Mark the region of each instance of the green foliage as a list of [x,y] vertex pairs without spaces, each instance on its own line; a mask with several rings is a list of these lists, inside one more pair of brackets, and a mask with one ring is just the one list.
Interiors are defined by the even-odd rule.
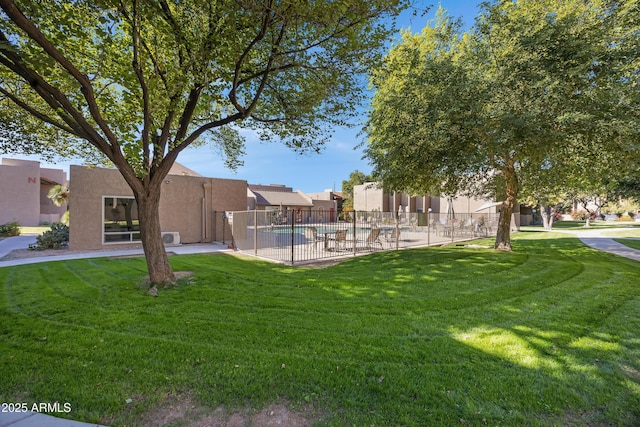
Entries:
[[354,188],[356,185],[360,185],[366,182],[370,182],[375,179],[370,175],[366,175],[358,170],[356,170],[349,174],[349,179],[343,181],[341,189],[343,194],[343,211],[353,211]]
[[[293,409],[312,405],[327,425],[541,426],[558,425],[634,425],[639,417],[638,377],[640,354],[640,272],[636,262],[586,248],[576,239],[559,233],[527,232],[513,236],[524,251],[504,254],[482,249],[449,247],[411,250],[357,257],[328,268],[298,268],[219,254],[169,257],[175,270],[194,272],[157,298],[149,297],[140,282],[146,273],[144,259],[89,259],[0,268],[0,365],[0,402],[70,402],[74,411],[65,417],[106,425],[147,425],[162,409],[186,403],[206,408],[207,416],[223,406],[226,415],[251,409],[258,411],[271,403],[288,402]],[[198,424],[192,418],[183,424]]]
[[36,244],[30,245],[30,249],[34,250],[59,249],[68,246],[69,238],[69,227],[62,223],[54,223],[51,225],[51,229],[36,237]]
[[584,221],[591,216],[588,212],[582,211],[576,211],[572,213],[572,216],[573,220],[580,221]]
[[[360,0],[300,2],[262,0],[254,1],[151,0],[130,2],[81,0],[39,1],[8,0],[0,3],[0,114],[0,131],[9,124],[8,117],[19,122],[13,136],[28,132],[24,139],[13,142],[19,151],[47,148],[81,151],[88,145],[101,162],[112,161],[139,201],[145,249],[153,282],[171,281],[172,274],[161,239],[158,209],[162,181],[181,152],[196,143],[212,143],[224,157],[226,165],[235,169],[241,162],[245,134],[257,134],[263,141],[280,141],[297,152],[319,151],[336,126],[350,125],[366,95],[362,74],[379,61],[386,42],[394,32],[393,17],[409,4],[409,0]],[[0,141],[0,149],[12,146]]]
[[523,196],[553,202],[566,186],[586,191],[600,190],[611,170],[638,164],[640,117],[637,112],[640,101],[637,91],[640,60],[638,56],[640,11],[636,1],[621,1],[611,8],[608,2],[541,0],[485,2],[474,27],[463,35],[457,21],[440,12],[434,22],[419,34],[404,33],[402,41],[389,52],[383,65],[374,72],[371,82],[375,92],[366,129],[369,137],[366,153],[386,188],[416,193],[453,194],[461,192],[503,195],[513,204],[523,190]]
[[603,208],[603,211],[610,213],[616,214],[621,217],[624,214],[633,214],[640,211],[640,204],[634,199],[622,199],[608,202]]
[[5,237],[16,236],[20,235],[20,226],[18,222],[17,221],[13,221],[8,223],[2,224],[0,224],[0,237]]
[[50,146],[66,150],[85,142],[117,164],[117,168],[133,170],[140,179],[151,172],[165,159],[175,160],[175,155],[200,138],[220,148],[230,167],[236,167],[242,152],[241,128],[256,131],[264,140],[280,139],[296,151],[317,150],[327,138],[331,125],[343,125],[356,114],[353,107],[365,99],[360,75],[380,58],[382,47],[395,30],[380,18],[392,17],[408,4],[403,0],[389,0],[303,3],[182,1],[169,7],[162,1],[127,3],[64,0],[56,3],[16,1],[16,6],[40,32],[17,28],[19,13],[11,10],[12,1],[4,5],[0,29],[8,40],[1,45],[0,105],[14,121],[0,121],[0,125],[16,127],[12,137],[23,136],[16,148],[29,151]]

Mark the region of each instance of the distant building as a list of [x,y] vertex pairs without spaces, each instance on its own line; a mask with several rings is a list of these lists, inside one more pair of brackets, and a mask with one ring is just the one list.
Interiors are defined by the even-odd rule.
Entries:
[[428,196],[411,196],[405,193],[399,192],[387,193],[375,182],[368,182],[363,184],[354,186],[354,196],[353,201],[354,211],[363,211],[398,212],[401,208],[404,213],[413,213],[426,212],[429,207],[436,209],[436,204],[439,209],[439,202]]
[[[371,212],[372,211],[402,213],[406,214],[427,212],[431,208],[432,218],[437,219],[444,218],[458,214],[497,215],[502,206],[502,202],[498,202],[489,199],[464,197],[465,196],[447,197],[431,196],[427,195],[421,196],[414,196],[400,192],[386,193],[377,182],[369,182],[364,184],[354,186],[354,210]],[[513,213],[512,224],[512,230],[520,226],[520,205],[516,205]]]
[[329,210],[329,220],[333,222],[336,218],[334,212],[338,213],[342,212],[343,206],[343,200],[342,193],[333,191],[330,189],[328,189],[323,192],[313,193],[306,193],[308,197],[312,200],[317,211],[321,207]]
[[326,221],[335,221],[337,218],[337,201],[330,194],[316,193],[313,195],[306,194],[299,190],[294,192],[292,188],[283,185],[273,184],[269,185],[249,184],[247,190],[247,210],[262,210],[273,211],[276,213],[275,222],[284,222],[287,217],[289,212],[293,212],[294,223],[306,223],[319,220]]
[[292,188],[281,185],[272,184],[270,185],[261,185],[249,184],[247,188],[247,210],[279,210],[310,211],[313,206],[312,201],[303,193],[299,191],[294,192]]
[[[364,184],[354,186],[354,209],[358,211],[371,211],[392,212],[417,213],[426,212],[430,207],[433,214],[446,214],[452,211],[463,213],[472,213],[482,208],[494,213],[501,203],[495,203],[491,200],[459,196],[450,198],[426,195],[420,196],[412,196],[406,193],[400,192],[386,193],[378,183],[374,182],[369,182]],[[491,205],[490,208],[485,207]]]
[[56,185],[67,185],[66,171],[58,169],[41,168],[38,161],[12,159],[2,158],[0,166],[0,209],[0,224],[16,221],[23,226],[36,226],[42,224],[48,224],[59,221],[67,208],[66,204],[58,208],[47,196],[50,189]]

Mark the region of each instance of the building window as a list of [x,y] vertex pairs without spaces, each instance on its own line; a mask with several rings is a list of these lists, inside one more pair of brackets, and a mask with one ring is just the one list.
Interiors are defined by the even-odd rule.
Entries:
[[132,197],[103,196],[103,243],[107,244],[116,243],[126,243],[137,242],[141,240],[140,233],[139,219],[136,199]]

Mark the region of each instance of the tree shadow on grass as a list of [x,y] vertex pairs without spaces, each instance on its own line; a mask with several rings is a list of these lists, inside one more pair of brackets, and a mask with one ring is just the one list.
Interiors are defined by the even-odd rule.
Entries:
[[[311,402],[327,411],[335,424],[420,425],[550,425],[636,425],[640,417],[640,368],[638,270],[626,268],[625,261],[585,248],[574,238],[522,242],[514,253],[464,248],[425,249],[373,254],[323,269],[307,269],[217,255],[170,258],[175,269],[195,271],[193,283],[165,291],[155,300],[126,285],[137,273],[138,260],[81,261],[0,272],[6,295],[2,298],[3,331],[2,352],[14,358],[2,359],[4,376],[0,383],[7,399],[18,396],[37,401],[72,401],[77,416],[114,413],[116,423],[129,424],[173,390],[189,391],[210,408],[221,404],[242,407],[249,401],[257,409],[273,401]],[[28,280],[30,274],[42,274],[39,284]],[[136,410],[124,402],[133,395]],[[99,274],[106,267],[117,271]]]

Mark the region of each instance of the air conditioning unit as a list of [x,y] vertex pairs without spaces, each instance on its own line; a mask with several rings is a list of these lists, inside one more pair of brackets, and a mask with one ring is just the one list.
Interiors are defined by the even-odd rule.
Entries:
[[169,244],[176,245],[180,244],[180,237],[179,232],[162,232],[162,239],[164,243],[165,244]]

